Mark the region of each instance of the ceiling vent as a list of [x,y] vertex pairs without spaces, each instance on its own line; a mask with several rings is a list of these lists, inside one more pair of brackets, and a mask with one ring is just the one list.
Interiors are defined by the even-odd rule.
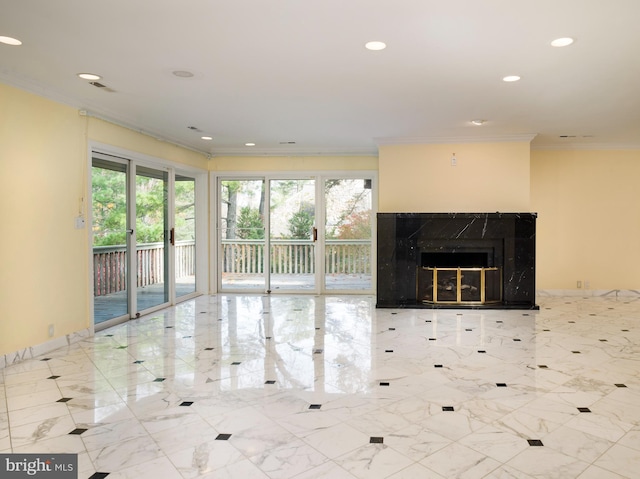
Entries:
[[114,92],[116,91],[99,82],[96,81],[92,81],[88,83],[107,92]]

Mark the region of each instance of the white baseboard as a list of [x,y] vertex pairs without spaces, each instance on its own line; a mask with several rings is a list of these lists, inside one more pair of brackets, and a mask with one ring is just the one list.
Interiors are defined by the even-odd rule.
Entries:
[[85,339],[91,337],[92,333],[92,329],[88,328],[87,329],[65,335],[35,346],[30,347],[14,352],[0,355],[0,369],[19,363],[25,360],[32,359],[46,354],[54,350],[65,347]]

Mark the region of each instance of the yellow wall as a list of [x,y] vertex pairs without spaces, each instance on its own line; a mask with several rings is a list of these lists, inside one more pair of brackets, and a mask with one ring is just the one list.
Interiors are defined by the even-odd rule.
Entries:
[[[88,166],[88,139],[207,169],[206,157],[99,120],[79,116],[77,110],[0,83],[0,216],[2,223],[0,238],[0,354],[16,352],[24,348],[41,344],[66,334],[83,330],[90,326],[89,310],[91,294],[89,280],[89,250],[87,229],[75,229],[74,219],[79,214],[81,198],[87,198]],[[52,339],[47,333],[50,324],[55,325],[55,333]]]
[[[379,147],[379,207],[381,212],[530,212],[530,142],[505,142],[499,143],[401,145],[388,145]],[[457,166],[452,166],[451,159],[455,152]]]
[[633,267],[640,264],[640,189],[637,182],[640,177],[640,150],[613,150],[609,151],[561,150],[551,151],[533,150],[531,154],[531,199],[532,211],[538,211],[537,230],[537,288],[542,289],[577,289],[577,281],[589,282],[589,289],[605,290],[616,289],[640,289],[640,268]]
[[374,156],[359,156],[303,157],[214,157],[209,162],[209,170],[217,172],[223,172],[227,171],[240,172],[254,171],[258,172],[277,171],[307,171],[374,170],[378,170],[378,159]]

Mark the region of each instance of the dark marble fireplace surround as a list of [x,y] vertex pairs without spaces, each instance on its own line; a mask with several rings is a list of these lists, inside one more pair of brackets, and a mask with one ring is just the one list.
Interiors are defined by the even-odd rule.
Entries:
[[[539,309],[535,302],[535,251],[536,213],[377,213],[377,307],[507,309]],[[418,268],[443,265],[448,266],[466,266],[499,267],[502,274],[502,301],[494,304],[472,305],[449,305],[424,303],[417,295]],[[440,261],[444,264],[426,264]],[[468,264],[452,264],[456,262]]]

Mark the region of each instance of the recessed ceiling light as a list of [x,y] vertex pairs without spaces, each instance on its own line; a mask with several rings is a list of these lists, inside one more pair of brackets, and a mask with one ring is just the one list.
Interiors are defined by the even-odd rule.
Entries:
[[564,38],[559,38],[552,41],[551,45],[555,47],[563,47],[568,46],[574,43],[574,39],[569,37],[562,37]]
[[22,45],[21,41],[15,38],[4,36],[0,36],[0,43],[1,43],[13,46],[17,46]]
[[251,147],[256,145],[255,143],[249,142],[244,144],[246,145],[245,146]]
[[209,141],[213,139],[212,137],[208,136],[202,136],[201,138],[202,140],[206,140]]
[[172,71],[173,75],[183,78],[189,78],[194,76],[195,75],[191,72],[187,71]]
[[485,123],[486,120],[478,119],[474,119],[476,120],[471,120],[471,123],[475,125],[479,126]]
[[384,42],[378,41],[370,41],[365,44],[365,48],[369,50],[376,51],[382,50],[386,48],[386,44]]
[[89,73],[81,73],[77,74],[77,76],[83,79],[91,81],[96,81],[101,79],[101,76],[95,74]]
[[506,82],[515,82],[520,80],[521,78],[520,76],[514,75],[511,75],[503,77],[503,81]]

